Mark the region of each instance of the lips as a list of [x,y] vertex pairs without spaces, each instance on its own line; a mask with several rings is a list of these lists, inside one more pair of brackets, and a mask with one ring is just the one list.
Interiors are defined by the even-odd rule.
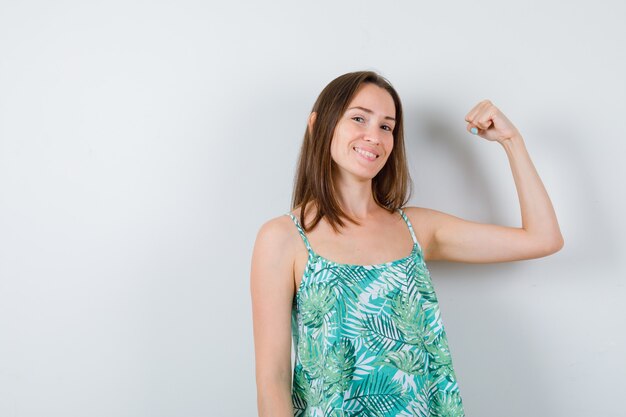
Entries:
[[378,153],[371,149],[364,148],[360,147],[353,147],[353,151],[354,149],[360,156],[369,161],[373,161],[377,159],[379,157]]

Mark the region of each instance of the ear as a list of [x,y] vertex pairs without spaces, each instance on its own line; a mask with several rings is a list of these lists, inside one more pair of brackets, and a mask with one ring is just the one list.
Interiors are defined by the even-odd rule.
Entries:
[[317,115],[317,113],[315,112],[311,112],[308,119],[308,126],[309,134],[312,134],[313,126],[315,122]]

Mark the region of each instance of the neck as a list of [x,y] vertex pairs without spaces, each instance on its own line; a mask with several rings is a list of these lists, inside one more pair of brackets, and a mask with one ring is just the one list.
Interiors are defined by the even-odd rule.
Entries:
[[380,211],[380,207],[376,203],[373,197],[372,188],[372,183],[371,178],[365,181],[361,181],[354,179],[347,180],[347,179],[338,178],[335,182],[335,186],[338,192],[339,203],[342,209],[346,214],[359,220],[366,219],[372,216],[375,212]]

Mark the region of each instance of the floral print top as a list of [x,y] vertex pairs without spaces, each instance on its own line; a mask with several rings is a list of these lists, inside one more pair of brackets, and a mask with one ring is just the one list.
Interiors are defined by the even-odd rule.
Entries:
[[286,213],[292,218],[308,250],[308,259],[300,286],[295,294],[292,312],[292,328],[295,356],[293,375],[292,398],[295,416],[311,417],[364,416],[401,416],[464,417],[464,411],[436,296],[422,252],[409,219],[402,209],[397,209],[407,225],[414,243],[410,255],[397,260],[375,265],[340,264],[320,256],[314,252],[296,216]]

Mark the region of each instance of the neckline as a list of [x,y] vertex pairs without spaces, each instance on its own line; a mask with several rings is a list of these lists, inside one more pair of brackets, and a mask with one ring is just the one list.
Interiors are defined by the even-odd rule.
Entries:
[[389,261],[383,263],[362,265],[362,264],[339,263],[322,256],[316,252],[311,248],[309,251],[309,256],[307,262],[315,261],[316,259],[320,259],[326,263],[335,266],[339,267],[366,268],[380,268],[392,265],[403,262],[413,257],[417,254],[417,244],[413,242],[413,246],[411,252],[407,256],[397,259]]
[[305,275],[309,264],[313,261],[322,260],[324,263],[338,267],[365,268],[381,268],[397,264],[405,261],[418,255],[421,249],[417,241],[410,221],[402,209],[398,207],[397,211],[401,216],[408,228],[413,240],[413,244],[411,252],[407,256],[382,263],[374,264],[368,264],[364,265],[360,264],[340,263],[327,258],[314,251],[302,229],[302,228],[296,215],[290,212],[286,213],[290,216],[295,223],[298,230],[304,242],[308,252],[307,265],[305,268]]

